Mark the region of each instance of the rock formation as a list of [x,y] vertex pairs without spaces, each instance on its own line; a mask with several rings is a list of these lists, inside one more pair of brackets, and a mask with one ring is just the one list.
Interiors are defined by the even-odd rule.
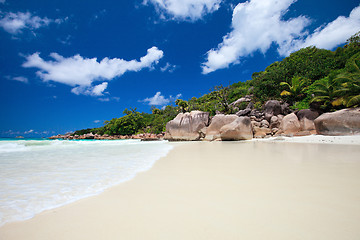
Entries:
[[248,117],[239,117],[232,122],[224,126],[220,129],[220,134],[221,140],[227,141],[232,140],[230,141],[245,140],[249,140],[253,138],[253,132],[250,118]]
[[166,131],[164,139],[172,141],[192,141],[199,140],[201,137],[200,130],[207,126],[209,121],[209,113],[200,111],[193,111],[189,113],[179,113],[176,118],[170,121],[166,125]]
[[280,129],[283,133],[288,135],[290,134],[294,134],[300,131],[300,123],[297,117],[294,113],[292,113],[287,115],[283,118],[283,119],[280,125]]
[[305,109],[298,111],[297,114],[296,114],[299,120],[300,124],[301,131],[310,131],[315,130],[315,126],[314,121],[319,115],[319,113],[313,110],[308,109]]
[[330,113],[325,113],[320,116],[316,118],[314,122],[317,134],[326,135],[330,135],[334,136],[339,135],[349,135],[360,134],[360,108],[354,108],[352,109],[345,109]]
[[220,130],[223,126],[228,124],[232,122],[239,117],[235,115],[230,115],[218,114],[213,117],[209,126],[206,130],[206,133],[205,140],[213,141],[212,140],[220,139]]

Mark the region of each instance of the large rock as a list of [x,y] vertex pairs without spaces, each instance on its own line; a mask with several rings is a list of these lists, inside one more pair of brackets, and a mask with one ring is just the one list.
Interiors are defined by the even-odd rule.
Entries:
[[334,136],[339,135],[349,135],[360,134],[360,108],[354,108],[352,109],[345,109],[341,110],[331,113],[327,113],[323,114],[316,118],[314,122],[316,129],[317,134],[326,135],[330,135]]
[[309,109],[301,109],[303,110],[299,110],[296,115],[297,115],[298,119],[300,120],[304,118],[306,118],[310,120],[315,120],[319,115],[320,114],[316,111]]
[[296,114],[299,120],[301,129],[303,131],[308,131],[315,130],[315,126],[314,121],[319,115],[319,113],[313,110],[308,109],[305,109],[298,111],[297,114]]
[[272,116],[270,120],[270,128],[278,128],[280,125],[280,121],[278,117],[276,116]]
[[230,115],[218,114],[213,117],[209,126],[206,130],[206,134],[205,139],[206,140],[210,141],[215,140],[220,138],[220,130],[223,126],[228,124],[232,122],[239,117],[235,115]]
[[282,121],[280,125],[280,130],[285,134],[294,134],[300,131],[300,123],[297,117],[294,113],[293,113],[286,115],[282,120]]
[[254,137],[257,138],[263,138],[267,136],[265,135],[270,135],[272,133],[271,129],[267,128],[265,128],[253,127]]
[[265,118],[269,123],[271,118],[273,116],[279,115],[278,114],[282,113],[281,103],[279,101],[275,100],[270,100],[266,102],[264,106],[264,114]]
[[224,126],[220,129],[220,134],[221,140],[230,141],[245,140],[249,140],[253,138],[253,132],[250,118],[248,117],[239,117],[232,122],[231,123]]
[[189,113],[179,113],[176,118],[170,121],[166,125],[166,131],[164,139],[172,141],[192,141],[199,140],[201,136],[200,132],[203,128],[207,126],[209,122],[209,113],[200,111],[193,111]]

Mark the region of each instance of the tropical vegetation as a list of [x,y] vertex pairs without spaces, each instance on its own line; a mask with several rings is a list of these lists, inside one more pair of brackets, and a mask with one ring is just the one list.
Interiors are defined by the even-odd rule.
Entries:
[[212,116],[219,112],[229,114],[245,108],[248,103],[243,103],[235,108],[231,103],[242,97],[250,95],[255,108],[260,109],[267,100],[274,99],[289,103],[290,107],[295,110],[297,109],[312,108],[322,112],[332,111],[343,108],[360,106],[360,31],[349,39],[345,45],[333,51],[311,47],[304,48],[279,61],[268,66],[264,71],[253,73],[251,79],[247,81],[240,81],[228,86],[216,86],[208,93],[198,98],[194,97],[188,100],[177,99],[174,105],[170,105],[160,109],[153,107],[151,113],[141,113],[134,109],[125,109],[122,117],[105,121],[103,126],[99,128],[87,129],[77,131],[73,134],[82,134],[91,132],[100,134],[117,135],[129,135],[139,133],[160,133],[165,131],[165,125],[179,113],[195,110],[208,111]]

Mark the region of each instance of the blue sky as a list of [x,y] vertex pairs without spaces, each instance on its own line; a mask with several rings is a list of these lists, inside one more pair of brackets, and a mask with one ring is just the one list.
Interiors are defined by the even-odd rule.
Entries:
[[1,105],[0,136],[46,136],[85,128],[102,126],[103,121],[122,116],[124,108],[135,107],[140,111],[149,112],[152,104],[159,108],[172,103],[177,98],[188,99],[201,96],[217,85],[249,80],[253,72],[261,71],[272,62],[280,60],[297,50],[310,45],[332,50],[344,44],[349,37],[360,30],[360,9],[358,1],[350,0],[336,1],[314,0],[251,0],[247,1],[221,0],[165,0],[103,1],[33,0],[0,0],[0,99]]

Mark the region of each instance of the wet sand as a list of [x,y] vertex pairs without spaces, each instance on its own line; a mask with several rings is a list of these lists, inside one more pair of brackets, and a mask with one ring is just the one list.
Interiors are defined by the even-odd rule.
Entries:
[[137,176],[132,180],[112,188],[97,196],[85,199],[63,207],[45,212],[27,221],[7,224],[0,228],[0,240],[15,239],[37,240],[46,239],[142,239],[188,239],[235,239],[262,239],[351,240],[359,239],[360,233],[360,145],[292,143],[282,141],[268,142],[249,142],[206,142],[172,143],[175,147],[167,156],[157,161],[152,169]]

